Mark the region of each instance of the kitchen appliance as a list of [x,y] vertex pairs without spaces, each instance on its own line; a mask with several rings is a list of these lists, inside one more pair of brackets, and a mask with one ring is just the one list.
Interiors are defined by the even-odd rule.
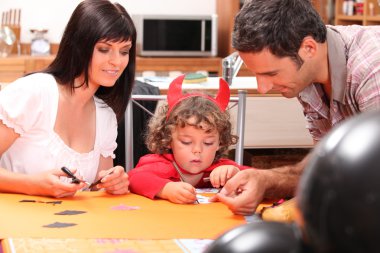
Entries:
[[137,32],[137,54],[141,56],[168,56],[172,57],[181,56],[201,56],[208,57],[217,55],[217,15],[156,15],[140,14],[132,17],[136,26]]

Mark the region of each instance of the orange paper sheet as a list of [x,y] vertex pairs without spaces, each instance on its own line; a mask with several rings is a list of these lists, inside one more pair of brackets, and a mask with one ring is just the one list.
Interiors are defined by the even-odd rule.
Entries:
[[[0,194],[0,238],[28,237],[41,238],[116,238],[139,239],[163,239],[186,238],[214,239],[228,230],[246,223],[243,216],[233,215],[227,207],[221,203],[185,205],[174,204],[164,200],[151,200],[144,197],[132,194],[121,196],[113,196],[103,192],[79,192],[74,197],[60,199],[63,203],[55,205],[42,203],[19,202],[23,200],[53,201],[58,199],[14,194]],[[43,226],[54,222],[75,223],[76,226],[61,228],[47,228]],[[54,215],[65,210],[85,211],[86,213],[75,215]],[[113,208],[121,205],[138,208],[135,210],[114,210]]]

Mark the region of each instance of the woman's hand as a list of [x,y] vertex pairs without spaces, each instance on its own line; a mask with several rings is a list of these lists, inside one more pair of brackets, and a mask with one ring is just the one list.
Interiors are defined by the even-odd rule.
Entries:
[[[59,169],[55,169],[40,173],[29,175],[22,175],[26,177],[24,184],[26,194],[33,195],[47,196],[59,198],[64,197],[73,196],[79,190],[87,186],[82,182],[78,184],[70,183],[61,181],[59,177],[68,177],[65,173]],[[76,173],[76,169],[71,169],[74,175]]]
[[98,178],[101,178],[101,183],[95,186],[98,189],[104,188],[108,193],[116,195],[120,195],[129,193],[129,181],[127,173],[125,172],[123,167],[119,166],[118,166],[105,170],[101,170],[98,175]]
[[170,200],[168,201],[179,204],[189,204],[193,203],[197,200],[196,196],[196,192],[194,187],[191,184],[183,182],[168,182],[163,188],[157,195],[158,198]]
[[236,167],[232,165],[221,165],[214,169],[210,174],[210,181],[213,187],[218,188],[223,187],[229,179],[239,172],[240,171],[239,168]]

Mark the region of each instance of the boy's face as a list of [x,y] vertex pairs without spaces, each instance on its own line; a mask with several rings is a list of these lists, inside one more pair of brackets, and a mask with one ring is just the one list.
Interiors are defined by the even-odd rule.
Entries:
[[215,130],[208,132],[208,129],[207,125],[203,124],[203,129],[197,128],[193,126],[187,125],[184,128],[178,127],[172,132],[172,139],[170,147],[171,147],[175,160],[180,167],[188,172],[197,174],[208,168],[212,163],[219,148],[219,133]]

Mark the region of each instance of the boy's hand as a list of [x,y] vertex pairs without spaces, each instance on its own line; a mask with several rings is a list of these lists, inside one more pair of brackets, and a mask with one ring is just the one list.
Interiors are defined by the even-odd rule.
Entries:
[[170,200],[168,201],[179,204],[190,204],[195,202],[196,200],[196,193],[195,189],[191,184],[183,182],[168,182],[163,188],[157,195],[158,198]]
[[210,181],[213,186],[213,187],[218,188],[223,187],[227,181],[237,173],[240,171],[239,168],[236,167],[232,165],[221,165],[213,170],[210,174]]

